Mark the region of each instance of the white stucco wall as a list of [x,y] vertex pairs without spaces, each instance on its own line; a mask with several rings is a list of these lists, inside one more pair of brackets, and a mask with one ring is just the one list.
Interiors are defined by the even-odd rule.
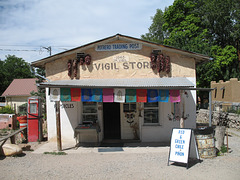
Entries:
[[[170,100],[169,102],[159,102],[159,111],[160,125],[144,125],[144,109],[141,113],[141,116],[139,116],[139,108],[143,107],[143,103],[136,103],[137,106],[135,115],[134,124],[135,122],[139,123],[139,134],[141,142],[166,142],[170,141],[171,132],[173,127],[180,127],[180,121],[169,120],[169,115],[171,115],[171,104]],[[77,125],[82,122],[81,117],[82,119],[82,102],[60,102],[61,133],[63,141],[75,141],[74,136],[74,130]],[[185,105],[185,117],[188,117],[184,122],[186,128],[196,128],[196,123],[195,119],[196,113],[195,103],[196,101],[196,91],[181,91],[181,109],[183,101]],[[48,88],[46,88],[47,107],[47,111],[48,135],[49,140],[56,140],[56,117],[55,110],[54,106],[55,102],[50,102],[48,92]],[[133,131],[128,122],[123,111],[123,102],[120,106],[121,126],[121,139],[134,139]],[[103,108],[102,103],[98,103],[98,119],[101,130],[101,132],[99,135],[99,140],[102,141],[104,137],[103,136],[104,129],[103,128]],[[193,82],[195,81],[194,78],[188,78]],[[66,108],[71,107],[72,108]]]
[[[142,117],[140,120],[142,126],[141,129],[142,132],[141,137],[142,142],[169,142],[171,137],[172,129],[173,127],[179,128],[180,126],[180,121],[177,121],[169,120],[168,115],[171,114],[171,103],[170,101],[168,102],[161,102],[160,101],[159,106],[160,126],[154,126],[144,125],[144,121]],[[183,101],[185,105],[185,117],[188,117],[187,118],[184,122],[184,127],[187,128],[196,128],[196,91],[194,90],[188,91],[181,91],[181,110]],[[188,77],[188,78],[195,86],[196,88],[196,82],[195,78]]]
[[[61,131],[61,135],[62,141],[74,141],[74,131],[75,127],[79,124],[80,120],[80,102],[61,102],[60,100],[60,115]],[[50,88],[46,88],[46,97],[47,115],[47,119],[48,135],[48,139],[53,141],[56,140],[56,121],[55,102],[50,102],[50,97],[48,93],[49,89]]]

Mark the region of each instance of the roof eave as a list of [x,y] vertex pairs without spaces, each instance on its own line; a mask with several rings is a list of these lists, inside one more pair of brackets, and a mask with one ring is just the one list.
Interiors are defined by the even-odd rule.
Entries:
[[86,49],[88,49],[94,47],[99,44],[108,43],[119,39],[134,42],[142,42],[143,45],[154,47],[152,48],[160,49],[171,52],[179,53],[186,56],[191,57],[195,59],[196,63],[199,62],[210,60],[212,59],[208,56],[192,52],[179,49],[169,46],[163,45],[148,41],[131,37],[129,36],[118,34],[99,40],[81,46],[56,54],[49,57],[38,60],[31,63],[31,66],[40,67],[44,67],[46,62],[47,63],[63,57],[64,56],[71,55],[77,53],[79,53],[79,50],[83,51]]

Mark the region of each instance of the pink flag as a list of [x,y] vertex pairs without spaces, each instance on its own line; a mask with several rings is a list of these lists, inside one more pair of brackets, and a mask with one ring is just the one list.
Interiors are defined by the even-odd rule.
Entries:
[[170,102],[174,103],[175,102],[180,102],[181,100],[180,95],[180,91],[178,90],[170,90]]
[[103,102],[114,102],[114,94],[113,96],[114,89],[103,89]]

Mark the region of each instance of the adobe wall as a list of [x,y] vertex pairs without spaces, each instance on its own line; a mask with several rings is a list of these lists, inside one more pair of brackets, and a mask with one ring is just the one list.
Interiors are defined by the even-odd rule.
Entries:
[[[93,48],[88,49],[83,52],[79,51],[81,53],[90,54],[92,59],[92,63],[88,66],[78,64],[78,70],[76,79],[90,79],[88,78],[97,79],[122,78],[146,78],[169,77],[195,77],[195,60],[192,58],[186,57],[173,52],[168,52],[164,51],[160,52],[165,56],[170,56],[171,67],[171,71],[168,75],[165,72],[157,73],[157,70],[152,70],[150,66],[150,56],[153,48],[146,46],[142,46],[142,50],[120,51],[97,51]],[[52,81],[59,80],[67,80],[72,79],[68,76],[67,63],[70,58],[71,60],[76,59],[76,52],[75,54],[64,57],[48,63],[45,65],[46,73],[47,78]],[[121,43],[124,41],[116,41],[115,43]]]
[[[217,90],[212,91],[212,101],[229,102],[240,102],[240,92],[239,94],[240,88],[240,80],[239,82],[237,78],[231,78],[230,81],[223,82],[225,81],[221,80],[217,83],[215,82],[217,81],[212,81],[211,84],[211,88],[217,88]],[[225,89],[225,90],[223,89],[224,87]],[[223,94],[224,92],[224,96]]]

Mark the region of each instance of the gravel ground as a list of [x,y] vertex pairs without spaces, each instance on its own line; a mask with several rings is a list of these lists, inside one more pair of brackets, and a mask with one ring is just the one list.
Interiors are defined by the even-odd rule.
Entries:
[[171,165],[167,167],[169,148],[165,148],[157,152],[155,151],[146,153],[138,151],[135,153],[120,152],[84,153],[76,153],[64,155],[55,155],[37,154],[27,151],[25,153],[22,157],[0,157],[0,180],[23,179],[92,179],[96,180],[101,179],[176,179],[223,179],[240,180],[240,174],[239,168],[240,160],[240,136],[233,134],[229,139],[230,153],[211,159],[202,159],[202,163],[191,163],[190,168],[186,170],[185,166],[178,165],[171,163]]

